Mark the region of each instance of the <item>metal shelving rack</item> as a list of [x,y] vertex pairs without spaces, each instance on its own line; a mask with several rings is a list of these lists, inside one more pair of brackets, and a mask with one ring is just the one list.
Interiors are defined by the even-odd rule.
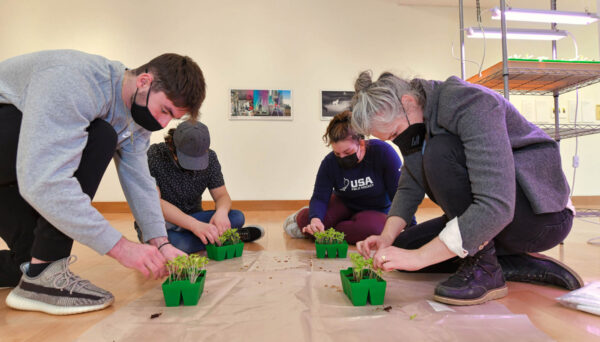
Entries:
[[[509,94],[514,95],[560,95],[582,87],[600,82],[600,62],[565,62],[526,60],[515,60],[507,59]],[[600,133],[600,124],[559,124],[557,120],[554,124],[535,123],[548,134],[558,140]],[[469,82],[479,84],[504,94],[503,62],[500,62],[483,71],[481,76],[475,75],[468,79]]]
[[[593,84],[600,82],[600,62],[563,62],[528,60],[512,59],[508,59],[507,62],[509,77],[508,82],[510,94],[521,95],[547,95],[562,94]],[[472,83],[476,83],[503,93],[504,92],[503,67],[503,63],[500,62],[495,65],[483,71],[481,77],[475,75],[467,80]]]
[[[507,100],[510,94],[519,95],[553,95],[554,101],[555,124],[536,124],[557,141],[569,138],[600,133],[600,124],[559,124],[559,107],[558,96],[576,89],[600,82],[600,62],[557,62],[556,41],[552,41],[552,61],[547,61],[508,59],[507,54],[505,7],[505,0],[500,0],[502,39],[502,62],[498,63],[482,72],[481,77],[477,74],[466,81],[479,84],[502,93]],[[464,34],[463,1],[459,0],[461,69],[461,76],[465,80]],[[600,217],[600,210],[592,209],[577,209],[577,216],[590,217]],[[551,0],[551,9],[556,11],[556,0]],[[556,24],[552,24],[552,29],[556,29]]]

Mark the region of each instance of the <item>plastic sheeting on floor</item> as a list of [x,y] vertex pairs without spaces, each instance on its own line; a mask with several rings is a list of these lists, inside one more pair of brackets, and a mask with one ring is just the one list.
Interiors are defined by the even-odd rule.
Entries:
[[354,307],[342,291],[339,270],[350,266],[350,259],[317,259],[314,251],[262,252],[245,251],[241,258],[209,263],[204,291],[197,306],[165,307],[160,286],[151,290],[139,299],[120,309],[87,331],[80,337],[80,341],[265,341],[462,341],[550,341],[549,337],[534,327],[526,315],[513,314],[504,306],[495,302],[466,307],[448,306],[431,301],[435,285],[448,275],[434,274],[411,274],[392,272],[384,274],[387,284],[384,305]]

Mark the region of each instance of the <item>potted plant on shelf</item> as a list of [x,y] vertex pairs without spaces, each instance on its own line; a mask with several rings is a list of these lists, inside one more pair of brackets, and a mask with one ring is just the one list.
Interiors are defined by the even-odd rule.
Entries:
[[206,247],[208,258],[219,261],[226,259],[229,259],[242,256],[244,243],[240,239],[239,233],[237,233],[237,229],[227,229],[219,239],[221,243],[221,247],[214,244],[208,244]]
[[344,239],[346,235],[342,232],[338,232],[333,228],[329,228],[328,230],[321,232],[317,232],[314,234],[315,240],[315,245],[317,256],[317,258],[325,258],[325,254],[329,258],[346,258],[348,247],[348,243]]
[[162,288],[166,306],[179,306],[183,297],[183,304],[187,306],[196,305],[201,297],[203,291],[206,275],[206,270],[204,269],[208,262],[208,258],[193,254],[188,256],[179,256],[167,262],[166,266],[169,272],[169,276],[162,285]]
[[356,252],[349,255],[354,266],[344,270],[340,270],[340,274],[344,293],[348,296],[354,306],[366,306],[367,300],[373,305],[379,305],[383,304],[387,282],[381,278],[382,271],[373,269],[373,262],[372,258],[366,259]]

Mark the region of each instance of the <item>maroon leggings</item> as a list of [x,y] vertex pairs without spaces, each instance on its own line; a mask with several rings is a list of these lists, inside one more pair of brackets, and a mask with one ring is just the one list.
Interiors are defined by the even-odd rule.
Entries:
[[[372,210],[368,210],[356,212],[346,207],[339,197],[332,195],[323,222],[325,229],[332,227],[336,230],[345,233],[347,242],[351,244],[361,241],[372,235],[378,235],[382,233],[387,216],[385,213]],[[298,225],[301,229],[310,223],[309,216],[309,208],[304,208],[297,214],[296,219]]]

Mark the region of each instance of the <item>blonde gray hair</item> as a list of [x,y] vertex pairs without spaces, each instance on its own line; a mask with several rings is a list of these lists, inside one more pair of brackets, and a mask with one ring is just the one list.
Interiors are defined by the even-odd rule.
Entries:
[[424,93],[420,84],[417,80],[408,81],[400,78],[389,72],[383,72],[375,82],[372,81],[372,71],[362,71],[355,82],[355,94],[352,101],[352,126],[357,133],[367,136],[375,129],[385,132],[390,129],[389,124],[396,119],[398,115],[405,115],[400,100],[403,95],[409,94],[416,98],[420,105],[424,107]]

